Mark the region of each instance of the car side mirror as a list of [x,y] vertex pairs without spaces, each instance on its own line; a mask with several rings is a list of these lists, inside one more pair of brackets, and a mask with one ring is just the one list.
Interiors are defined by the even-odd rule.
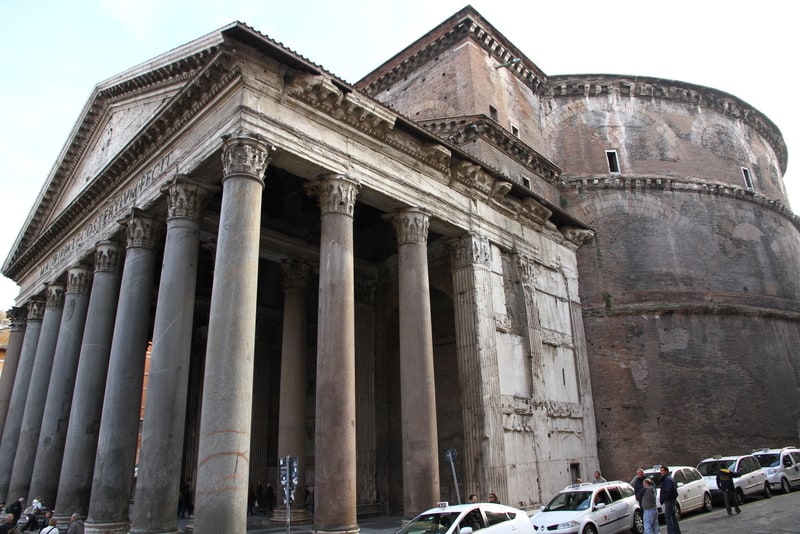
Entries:
[[595,510],[600,510],[606,507],[606,503],[602,503],[602,502],[595,505]]
[[685,485],[683,482],[678,482],[677,485],[678,489],[679,488]]

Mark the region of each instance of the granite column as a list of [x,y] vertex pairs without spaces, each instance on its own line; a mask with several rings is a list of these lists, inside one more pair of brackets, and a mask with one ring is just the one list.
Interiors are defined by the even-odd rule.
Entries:
[[20,358],[25,332],[26,323],[25,318],[26,311],[24,308],[14,307],[7,311],[7,316],[10,321],[10,333],[2,369],[2,373],[0,373],[0,436],[1,438],[7,415]]
[[[46,400],[64,306],[64,284],[54,283],[47,286],[45,310],[40,337],[37,346],[23,418],[8,492],[13,495],[27,496],[29,492]],[[37,495],[29,496],[30,501]],[[46,507],[53,504],[45,502]]]
[[131,533],[178,533],[176,513],[181,483],[180,479],[191,347],[198,259],[200,222],[209,189],[187,177],[180,176],[162,190],[167,196],[168,213],[165,245],[154,327],[145,413],[142,430],[142,438]]
[[411,208],[400,211],[389,217],[395,230],[398,246],[399,319],[401,402],[401,420],[403,464],[404,515],[410,518],[427,509],[440,500],[440,494],[433,343],[427,253],[427,240],[430,217],[426,211]]
[[30,300],[27,305],[28,310],[26,331],[21,350],[19,363],[14,381],[9,409],[0,444],[0,500],[7,503],[20,497],[26,498],[28,495],[16,494],[9,494],[9,487],[20,434],[21,427],[33,369],[36,351],[41,332],[45,305],[45,300],[37,297]]
[[[295,503],[304,503],[305,492],[306,397],[306,322],[307,302],[306,295],[310,265],[301,260],[293,258],[282,261],[284,296],[279,415],[278,438],[278,457],[294,456],[298,458],[297,490],[295,496]],[[292,519],[300,520],[305,518],[305,510],[301,504],[292,514]],[[276,509],[276,515],[283,511],[286,507]],[[280,484],[278,484],[279,493],[283,495]],[[286,502],[279,497],[278,502]]]
[[71,513],[76,512],[84,516],[88,513],[97,447],[97,443],[119,292],[122,262],[124,258],[124,248],[116,241],[101,241],[95,247],[93,281],[88,303],[87,318],[82,339],[64,451],[64,458],[58,483],[56,506],[58,523],[66,524]]
[[357,524],[355,402],[354,254],[353,233],[353,214],[359,186],[358,181],[343,175],[329,174],[308,185],[310,192],[318,197],[321,214],[320,261],[316,385],[315,476],[315,502],[313,531],[317,533],[350,533],[360,531]]
[[194,531],[200,534],[217,534],[221,532],[246,532],[247,502],[250,462],[251,422],[260,236],[261,232],[261,209],[265,171],[271,156],[271,148],[259,137],[241,131],[224,137],[222,195],[205,364],[195,505]]
[[55,474],[60,473],[74,387],[78,360],[86,319],[91,281],[91,271],[86,266],[80,265],[68,270],[64,306],[49,384],[31,482],[30,492],[32,496],[40,496],[51,509],[55,505],[58,486],[58,478]]
[[106,534],[127,532],[129,524],[129,502],[134,471],[138,434],[145,361],[148,339],[156,253],[155,249],[162,235],[162,223],[134,208],[130,215],[120,222],[127,229],[127,246],[112,342],[97,448],[88,518],[85,526],[87,533]]

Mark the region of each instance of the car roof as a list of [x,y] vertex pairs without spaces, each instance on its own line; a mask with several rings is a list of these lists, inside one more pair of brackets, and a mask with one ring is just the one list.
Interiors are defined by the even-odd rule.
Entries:
[[[695,466],[679,465],[674,466],[667,466],[668,472],[673,472],[674,470],[687,468],[691,469],[695,469]],[[653,466],[652,468],[644,469],[644,473],[654,473],[660,471],[660,466]]]
[[446,512],[451,513],[459,512],[470,509],[478,505],[482,507],[494,508],[498,509],[520,511],[515,508],[503,504],[483,502],[477,503],[470,503],[449,505],[449,503],[445,503],[446,505],[431,508],[423,512],[419,515],[425,514]]
[[753,455],[764,454],[774,454],[779,453],[785,451],[798,451],[798,447],[788,446],[787,447],[777,448],[765,448],[757,449],[752,452]]
[[706,458],[699,463],[715,461],[726,460],[737,460],[744,457],[753,456],[753,454],[747,453],[749,454],[733,455],[716,457],[712,457]]
[[597,482],[599,483],[589,482],[584,482],[577,484],[572,484],[567,486],[558,493],[575,491],[582,490],[587,491],[592,490],[596,488],[603,487],[623,485],[628,485],[628,483],[620,480],[613,480],[615,481]]

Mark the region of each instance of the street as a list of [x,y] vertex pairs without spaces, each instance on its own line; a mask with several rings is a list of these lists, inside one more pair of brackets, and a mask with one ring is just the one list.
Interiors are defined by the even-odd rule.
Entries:
[[[687,515],[680,523],[681,534],[706,534],[715,533],[736,534],[740,533],[757,534],[767,534],[800,533],[800,491],[796,490],[788,495],[775,495],[769,499],[758,497],[752,500],[748,500],[741,508],[742,512],[738,515],[728,516],[724,507],[716,504],[710,513],[695,513]],[[666,527],[662,524],[659,532],[666,533]]]

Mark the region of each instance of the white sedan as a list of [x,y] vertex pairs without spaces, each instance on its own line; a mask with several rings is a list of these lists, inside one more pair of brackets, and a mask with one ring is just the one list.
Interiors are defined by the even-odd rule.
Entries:
[[455,505],[449,505],[445,502],[418,515],[403,527],[397,534],[471,534],[479,530],[483,534],[535,534],[528,516],[524,511],[504,505],[488,503],[475,503]]

